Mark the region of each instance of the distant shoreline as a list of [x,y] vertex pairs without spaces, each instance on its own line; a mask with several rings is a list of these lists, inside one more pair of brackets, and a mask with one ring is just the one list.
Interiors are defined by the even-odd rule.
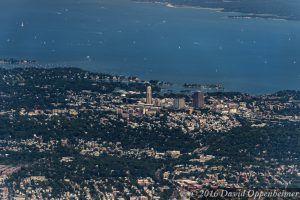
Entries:
[[66,69],[86,72],[100,75],[101,74],[109,77],[111,79],[102,79],[107,81],[126,82],[134,82],[142,84],[151,84],[157,86],[161,88],[163,93],[178,94],[190,95],[194,91],[202,91],[205,93],[239,93],[247,95],[259,97],[267,95],[271,95],[275,94],[279,92],[300,92],[300,90],[296,89],[288,89],[290,88],[276,90],[272,92],[254,93],[238,90],[226,90],[222,84],[200,83],[186,83],[179,85],[176,83],[168,82],[161,80],[151,79],[143,79],[138,76],[130,76],[105,72],[97,72],[82,68],[83,67],[71,67],[73,66],[65,67],[61,67],[31,66],[17,66],[10,68],[5,67],[0,65],[0,73],[2,69],[3,70],[22,70],[26,69],[29,70],[33,69],[40,70],[47,70]]
[[251,13],[235,11],[226,10],[225,8],[218,8],[208,7],[198,6],[178,5],[167,2],[165,3],[157,1],[152,2],[150,1],[145,1],[133,0],[133,2],[138,3],[144,3],[159,4],[165,6],[169,8],[182,9],[180,8],[187,9],[207,10],[209,10],[210,11],[228,13],[236,13],[236,15],[230,15],[226,17],[229,19],[253,19],[280,20],[284,21],[295,20],[295,19],[290,18],[287,16],[282,16],[271,14],[265,14]]
[[194,6],[180,5],[176,5],[169,3],[158,2],[158,1],[153,2],[149,1],[145,1],[133,0],[134,3],[151,4],[156,4],[165,6],[169,8],[176,8],[181,9],[179,8],[187,9],[191,9],[204,10],[208,10],[218,12],[223,12],[224,10],[224,8],[212,8],[208,7]]
[[191,9],[206,10],[208,10],[218,12],[224,12],[224,8],[211,8],[207,7],[195,6],[179,5],[175,5],[170,3],[162,3],[166,6],[170,8],[178,8]]

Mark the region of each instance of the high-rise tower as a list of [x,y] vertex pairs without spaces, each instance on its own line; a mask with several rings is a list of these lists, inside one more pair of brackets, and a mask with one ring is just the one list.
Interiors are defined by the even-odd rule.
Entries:
[[193,96],[193,107],[198,108],[204,108],[204,93],[199,91],[198,91],[194,93]]
[[149,86],[147,87],[146,96],[146,104],[152,104],[152,90],[151,86]]

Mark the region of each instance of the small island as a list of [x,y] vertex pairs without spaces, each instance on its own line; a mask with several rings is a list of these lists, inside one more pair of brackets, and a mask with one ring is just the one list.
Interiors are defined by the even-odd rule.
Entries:
[[7,58],[1,58],[0,60],[0,64],[18,64],[16,65],[21,64],[29,64],[37,62],[34,60],[27,59],[23,59]]

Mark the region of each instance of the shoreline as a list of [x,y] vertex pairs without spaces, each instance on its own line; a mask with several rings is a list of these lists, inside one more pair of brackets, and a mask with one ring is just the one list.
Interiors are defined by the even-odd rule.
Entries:
[[184,9],[192,9],[203,10],[207,10],[217,12],[225,12],[225,9],[223,8],[213,8],[197,6],[192,6],[180,5],[176,5],[169,3],[161,3],[164,5],[169,8]]
[[[135,78],[139,83],[143,84],[148,83],[151,81],[158,81],[163,85],[160,85],[161,89],[167,90],[168,91],[172,91],[171,93],[183,94],[181,90],[177,90],[180,89],[190,89],[190,93],[191,91],[200,90],[196,88],[190,88],[184,87],[184,84],[180,84],[172,82],[160,80],[152,79],[146,80],[148,79],[142,79],[141,77],[132,75],[132,76],[114,73],[102,72],[85,69],[81,67],[71,66],[51,66],[53,67],[38,65],[40,66],[18,66],[10,67],[8,68],[1,65],[0,66],[0,70],[4,69],[4,70],[25,69],[43,69],[48,70],[60,68],[63,69],[75,69],[90,73],[101,74],[107,75],[112,77],[117,76],[115,77]],[[298,89],[290,89],[286,88],[288,89],[281,89],[272,92],[254,93],[238,90],[229,90],[225,89],[222,91],[203,91],[206,93],[237,93],[246,94],[252,96],[258,97],[276,94],[276,93],[281,92],[289,91],[294,92],[300,92],[300,90]],[[211,83],[184,83],[187,84],[196,84],[207,85],[211,85]],[[171,88],[175,86],[177,89]],[[215,83],[216,85],[219,83]],[[168,85],[170,86],[165,86]]]
[[[207,7],[195,6],[181,5],[177,5],[167,2],[166,3],[155,1],[156,2],[144,1],[137,1],[133,0],[134,3],[153,4],[157,4],[162,5],[169,8],[180,9],[187,9],[206,10],[211,11],[219,13],[226,13],[237,14],[235,15],[229,15],[225,18],[230,19],[260,19],[269,20],[288,21],[296,21],[283,16],[282,16],[271,14],[248,13],[244,12],[233,11],[229,11],[224,8],[217,8]],[[237,18],[233,18],[236,17],[237,15]]]

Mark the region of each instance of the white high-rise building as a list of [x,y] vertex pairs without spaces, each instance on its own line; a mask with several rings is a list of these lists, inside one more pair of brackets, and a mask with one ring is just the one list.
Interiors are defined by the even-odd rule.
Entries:
[[146,96],[146,104],[152,104],[152,90],[151,86],[149,86],[147,87]]

